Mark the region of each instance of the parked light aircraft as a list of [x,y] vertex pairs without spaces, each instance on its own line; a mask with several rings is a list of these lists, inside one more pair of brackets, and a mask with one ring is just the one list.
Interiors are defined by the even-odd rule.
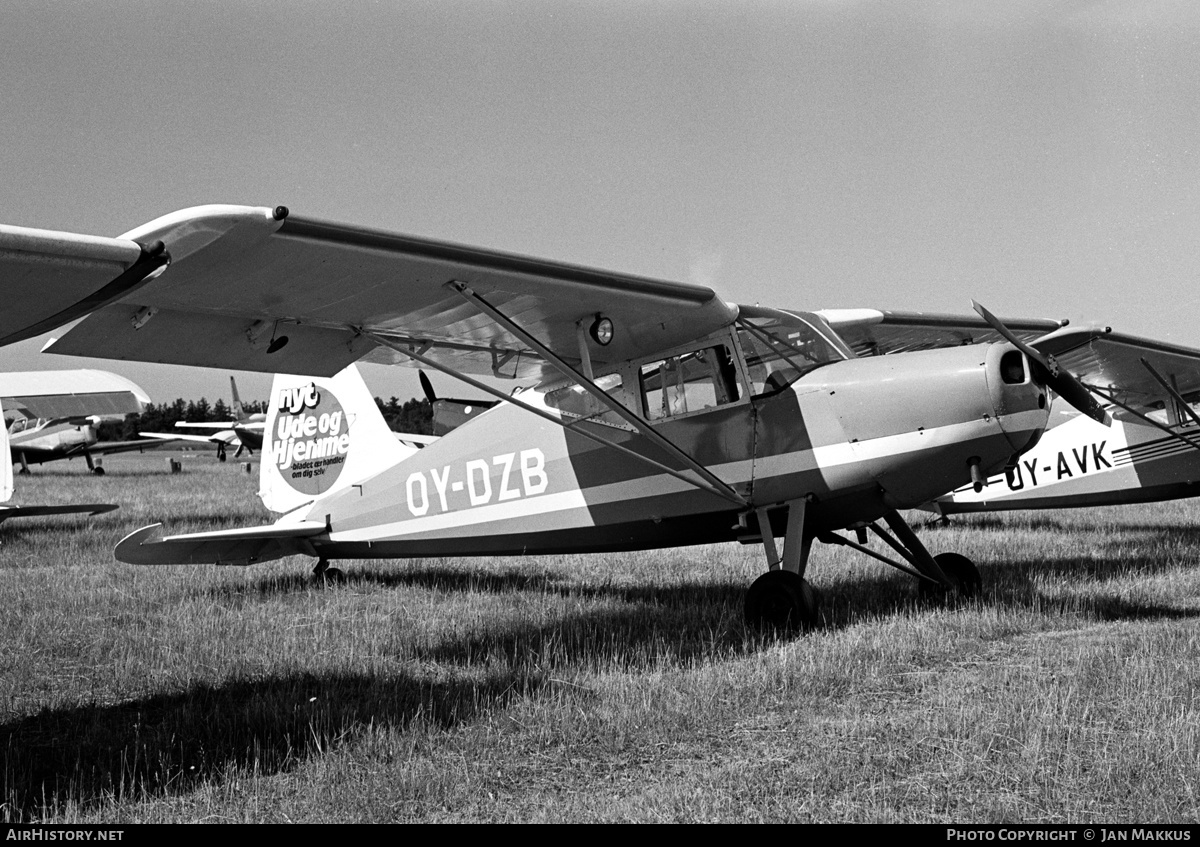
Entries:
[[227,448],[236,446],[235,459],[247,452],[252,455],[257,450],[261,450],[263,442],[263,430],[266,413],[245,413],[240,400],[235,380],[231,375],[230,379],[234,420],[217,422],[176,422],[175,427],[180,428],[209,429],[216,431],[211,435],[179,434],[151,432],[139,432],[141,436],[170,442],[187,441],[216,445],[218,461],[227,461]]
[[93,515],[116,510],[119,506],[112,504],[65,504],[30,506],[8,505],[14,491],[13,464],[9,448],[7,431],[0,427],[0,522],[13,518],[67,514],[82,514]]
[[[1,373],[0,375],[0,417],[9,405],[20,403],[26,412],[31,408],[40,414],[77,415],[100,409],[110,412],[131,403],[124,386],[132,386],[134,397],[138,398],[146,396],[137,386],[111,374],[98,371],[48,371],[35,373]],[[12,451],[8,442],[8,429],[0,426],[0,523],[14,517],[31,517],[47,515],[96,515],[116,509],[116,505],[100,503],[63,504],[42,506],[21,506],[7,505],[13,494]],[[52,385],[61,390],[60,394],[50,394],[49,389]],[[89,391],[79,394],[71,390],[79,388]]]
[[[941,589],[971,590],[980,580],[973,563],[957,553],[932,556],[899,514],[970,482],[978,486],[1035,444],[1048,422],[1050,389],[1093,418],[1109,417],[1071,370],[1135,407],[1145,407],[1146,373],[1130,371],[1103,329],[1066,327],[1052,321],[1001,322],[982,309],[978,319],[860,311],[821,314],[727,303],[706,287],[655,280],[298,217],[281,207],[209,206],[175,212],[115,239],[0,229],[0,246],[20,247],[51,268],[69,251],[125,252],[117,277],[87,304],[89,315],[50,348],[52,352],[316,376],[277,387],[264,451],[293,493],[294,507],[271,526],[162,537],[157,524],[137,531],[117,545],[118,559],[141,564],[246,564],[297,554],[312,556],[321,575],[331,559],[618,551],[729,541],[762,543],[769,568],[746,592],[747,619],[785,625],[812,623],[817,610],[805,573],[813,540],[850,545]],[[416,453],[376,453],[379,444],[358,438],[363,415],[349,411],[336,383],[323,382],[357,360],[421,365],[451,374],[503,402]],[[1131,346],[1172,374],[1183,391],[1200,389],[1200,352],[1130,339]],[[915,349],[895,355],[857,355],[851,345],[866,328]],[[511,395],[476,380],[474,374],[532,383]],[[868,529],[886,541],[895,558],[864,546]],[[855,529],[857,542],[837,532]]]
[[[1193,381],[1188,381],[1189,360],[1177,347],[1137,341],[1107,330],[1102,340],[1109,369],[1118,370],[1126,384],[1141,379],[1135,406],[1097,385],[1092,387],[1114,419],[1109,428],[1074,410],[1060,399],[1054,399],[1047,431],[1034,447],[980,485],[966,484],[922,507],[941,515],[974,512],[1118,505],[1193,497],[1200,493],[1200,417],[1195,408],[1200,396]],[[900,337],[893,328],[867,324],[856,327],[848,320],[842,331],[860,354],[884,354],[912,348],[914,339]],[[1058,349],[1060,363],[1078,370],[1089,367],[1081,358],[1092,355],[1089,349],[1073,351]],[[1154,347],[1157,366],[1146,356],[1146,346]]]
[[96,428],[102,418],[140,412],[150,399],[143,390],[131,381],[112,373],[95,370],[66,370],[0,373],[0,400],[6,410],[7,437],[12,459],[19,463],[23,474],[29,473],[29,465],[83,456],[90,471],[101,475],[104,469],[94,463],[93,456],[143,449],[157,445],[147,441],[98,442]]
[[[990,478],[979,492],[967,485],[936,499],[928,508],[942,515],[968,512],[1066,508],[1151,502],[1200,496],[1200,429],[1194,421],[1170,415],[1153,415],[1151,424],[1117,410],[1112,428],[1103,428],[1090,419],[1070,413],[1066,419],[1049,429],[1038,445],[1000,473]],[[1056,417],[1069,413],[1056,411]]]

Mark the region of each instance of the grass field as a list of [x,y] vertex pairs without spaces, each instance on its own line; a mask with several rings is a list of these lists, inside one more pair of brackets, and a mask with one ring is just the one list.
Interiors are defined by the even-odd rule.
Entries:
[[320,590],[309,584],[309,561],[296,559],[248,568],[137,568],[114,562],[111,547],[125,532],[161,519],[173,533],[269,521],[255,495],[257,476],[199,453],[185,458],[183,474],[166,474],[164,454],[109,457],[105,478],[89,477],[79,461],[46,466],[17,481],[16,503],[118,502],[122,509],[100,517],[28,519],[0,524],[0,692],[3,769],[0,816],[9,821],[458,821],[1193,822],[1200,818],[1200,629],[1200,504],[1193,502],[969,519],[921,532],[932,551],[958,550],[977,561],[986,583],[981,598],[945,606],[920,604],[911,579],[847,550],[817,546],[809,575],[823,596],[823,624],[805,637],[780,641],[745,630],[741,617],[742,593],[763,567],[761,549],[728,545],[609,556],[349,562],[344,586]]

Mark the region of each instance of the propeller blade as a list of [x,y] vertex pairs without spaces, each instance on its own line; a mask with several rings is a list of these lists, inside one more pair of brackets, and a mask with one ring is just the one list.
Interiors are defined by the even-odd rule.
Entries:
[[999,334],[1027,356],[1034,365],[1034,373],[1041,383],[1048,387],[1079,412],[1106,426],[1111,426],[1111,417],[1087,388],[1066,370],[1060,367],[1053,356],[1044,354],[1022,341],[995,316],[978,302],[973,300],[972,304],[975,311]]
[[431,383],[431,382],[423,370],[418,372],[420,384],[425,395],[431,404],[436,402],[437,398]]

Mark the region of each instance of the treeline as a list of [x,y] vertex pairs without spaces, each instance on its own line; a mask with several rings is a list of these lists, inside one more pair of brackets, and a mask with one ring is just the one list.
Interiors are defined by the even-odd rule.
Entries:
[[[180,398],[169,404],[148,404],[142,413],[128,414],[123,421],[106,421],[101,423],[97,433],[100,441],[120,441],[137,439],[139,432],[176,432],[176,422],[200,423],[235,420],[232,410],[221,398],[211,405],[204,397],[197,401],[186,401]],[[422,434],[432,434],[432,406],[429,400],[412,398],[402,403],[395,396],[386,401],[376,397],[375,402],[392,431]],[[267,402],[242,402],[242,409],[247,414],[266,413]]]

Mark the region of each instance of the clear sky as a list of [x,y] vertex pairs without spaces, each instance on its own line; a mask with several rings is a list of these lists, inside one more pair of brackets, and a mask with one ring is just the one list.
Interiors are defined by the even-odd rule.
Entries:
[[[967,314],[974,297],[1001,315],[1071,318],[1200,348],[1200,2],[1051,0],[907,2],[685,0],[356,2],[156,0],[6,0],[0,6],[0,222],[113,236],[172,210],[207,203],[284,204],[299,214],[715,287],[728,300],[806,309],[858,306]],[[133,377],[157,400],[228,397],[228,373],[39,355],[40,341],[0,350],[0,369],[95,367]],[[415,370],[370,367],[367,377],[374,394],[417,395]],[[238,374],[243,397],[266,397],[269,378]],[[435,374],[440,394],[471,393]]]

